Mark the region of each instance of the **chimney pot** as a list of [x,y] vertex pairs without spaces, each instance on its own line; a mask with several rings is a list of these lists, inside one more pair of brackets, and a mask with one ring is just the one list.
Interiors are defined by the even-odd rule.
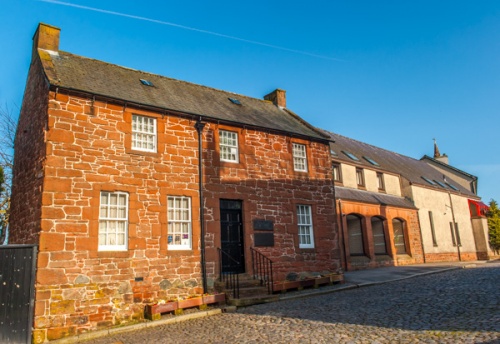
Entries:
[[264,96],[264,99],[272,102],[277,106],[284,108],[286,108],[286,91],[281,89],[277,89],[272,92]]

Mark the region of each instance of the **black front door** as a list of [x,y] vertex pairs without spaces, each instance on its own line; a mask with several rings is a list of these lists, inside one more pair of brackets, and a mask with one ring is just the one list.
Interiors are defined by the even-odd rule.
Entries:
[[226,273],[230,272],[237,273],[245,273],[243,236],[242,213],[242,202],[233,200],[220,200],[221,224],[221,247],[223,252],[222,257],[222,273]]

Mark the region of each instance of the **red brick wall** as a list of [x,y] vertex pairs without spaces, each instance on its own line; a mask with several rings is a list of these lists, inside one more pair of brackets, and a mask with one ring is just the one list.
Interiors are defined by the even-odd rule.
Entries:
[[[158,299],[201,292],[200,239],[198,184],[198,136],[192,120],[127,107],[44,89],[38,69],[32,68],[28,88],[40,89],[26,97],[19,128],[37,129],[16,147],[16,189],[11,238],[18,243],[36,242],[36,236],[40,236],[35,306],[35,341],[51,340],[142,318],[144,304]],[[237,165],[221,162],[218,156],[218,125],[209,123],[204,131],[205,187],[205,201],[207,232],[207,262],[209,276],[213,279],[218,275],[216,249],[220,244],[219,200],[223,198],[243,200],[246,255],[253,244],[252,219],[264,219],[274,221],[275,247],[260,250],[276,262],[276,276],[283,279],[287,272],[336,270],[340,263],[337,232],[334,222],[334,204],[327,145],[247,129],[225,128],[238,131],[240,139],[240,161]],[[128,251],[98,252],[99,197],[101,191],[119,191],[128,193]],[[193,227],[193,250],[169,251],[167,247],[167,199],[169,195],[191,196]],[[144,153],[131,150],[131,113],[157,118],[158,153]],[[315,249],[298,249],[296,204],[312,205],[315,242]],[[308,173],[293,173],[292,142],[305,143],[308,153]]]
[[42,72],[39,60],[35,59],[30,68],[16,134],[15,145],[16,149],[14,162],[9,235],[9,244],[38,244],[39,238],[41,214],[42,190],[46,148],[44,138],[47,121],[47,98],[48,86]]
[[[343,265],[345,268],[347,262],[347,270],[353,270],[386,266],[393,266],[415,264],[424,262],[417,211],[410,209],[398,208],[348,201],[342,201],[343,227],[343,232],[345,243],[345,256],[347,260]],[[346,216],[350,214],[362,217],[364,242],[366,257],[360,257],[350,256],[349,249],[347,225]],[[380,256],[374,253],[374,245],[371,224],[371,218],[377,216],[385,219],[385,233],[386,239],[387,255]],[[405,222],[405,228],[407,255],[397,255],[394,243],[394,236],[392,220],[396,218],[400,219]],[[336,221],[341,222],[340,211]]]
[[[438,262],[454,262],[459,261],[458,251],[453,252],[441,253],[430,253],[425,255],[427,263]],[[474,261],[480,259],[475,252],[461,252],[460,257],[461,261]]]
[[[246,271],[252,273],[250,247],[254,247],[254,239],[253,220],[260,219],[274,222],[274,246],[256,248],[274,262],[275,280],[284,279],[287,273],[309,271],[335,271],[340,265],[340,254],[338,244],[338,231],[335,224],[334,198],[329,160],[329,147],[325,144],[301,140],[277,134],[247,129],[238,129],[211,124],[206,127],[204,140],[208,149],[205,153],[205,199],[207,211],[207,257],[209,278],[218,277],[217,248],[221,246],[220,235],[220,216],[219,199],[241,200],[243,204],[243,221],[246,264]],[[315,249],[299,249],[296,207],[299,203],[312,206]],[[240,142],[239,163],[221,162],[219,156],[219,129],[236,131]],[[306,144],[308,159],[308,172],[293,172],[292,142]]]
[[[41,206],[40,241],[36,287],[35,320],[35,337],[41,340],[58,338],[142,318],[144,304],[159,299],[202,292],[199,243],[199,225],[197,165],[197,134],[192,121],[124,107],[60,93],[50,92],[48,96],[48,130],[46,134],[46,155]],[[100,191],[120,191],[129,193],[128,250],[117,252],[98,252],[98,228]],[[182,195],[192,197],[193,249],[185,251],[168,251],[167,246],[167,199],[168,195]],[[157,119],[158,131],[158,153],[144,153],[131,151],[131,113],[143,114]],[[16,156],[24,154],[20,149]]]

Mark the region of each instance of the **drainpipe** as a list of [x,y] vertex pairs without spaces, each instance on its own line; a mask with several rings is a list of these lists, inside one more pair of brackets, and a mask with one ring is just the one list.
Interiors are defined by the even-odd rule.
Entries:
[[452,212],[453,227],[455,234],[455,240],[457,245],[457,249],[458,257],[459,261],[461,261],[461,254],[460,250],[461,242],[460,238],[456,224],[454,210],[452,201],[451,194],[452,193],[448,192],[450,203],[451,212]]
[[207,293],[208,288],[207,283],[206,269],[205,252],[205,236],[204,213],[203,183],[203,173],[202,142],[202,133],[206,123],[201,122],[201,116],[195,125],[198,135],[198,140],[199,166],[199,202],[200,222],[201,260],[201,266],[203,289],[203,293]]
[[348,271],[348,263],[346,251],[346,245],[344,233],[344,228],[343,221],[344,215],[342,211],[342,202],[340,198],[339,199],[339,213],[340,217],[341,235],[342,239],[343,251],[345,266],[345,271]]

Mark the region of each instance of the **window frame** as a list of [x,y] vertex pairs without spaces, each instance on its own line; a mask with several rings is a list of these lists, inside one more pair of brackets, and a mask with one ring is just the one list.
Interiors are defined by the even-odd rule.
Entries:
[[[393,234],[394,246],[396,250],[396,255],[400,255],[409,254],[408,249],[407,243],[406,222],[403,220],[398,218],[394,218],[393,220],[392,218],[393,230]],[[401,232],[398,236],[394,225],[395,221],[396,221],[401,224]],[[402,253],[401,247],[405,250]]]
[[[232,163],[239,163],[239,138],[237,132],[223,129],[219,129],[219,149],[220,161]],[[234,155],[236,157],[233,159],[224,156]],[[230,150],[235,149],[235,153]],[[228,143],[229,139],[233,142]],[[229,152],[226,152],[226,149],[229,149]]]
[[[387,246],[387,242],[385,230],[385,220],[377,216],[373,216],[370,221],[372,228],[373,243],[374,249],[374,254],[377,255],[387,255],[388,253]],[[377,252],[377,246],[382,246],[383,243],[383,251]],[[376,226],[374,226],[374,223],[379,223],[380,227]]]
[[[98,251],[127,251],[128,249],[129,209],[129,195],[127,192],[115,191],[101,191],[99,194],[99,208],[98,231]],[[101,234],[105,235],[107,242],[107,238],[106,234],[111,234],[108,230],[110,221],[113,221],[117,223],[120,222],[124,224],[124,243],[121,245],[113,244],[115,245],[105,244],[101,244]],[[111,207],[116,206],[118,216],[118,209],[121,207],[118,200],[120,196],[125,196],[125,217],[102,217],[103,204],[102,202],[104,194],[108,194],[108,203],[105,204],[108,215],[111,211]],[[117,203],[118,204],[114,205],[109,202],[112,194],[117,195]],[[104,233],[101,233],[101,225],[105,222],[106,224],[106,228]],[[118,227],[117,225],[115,228],[115,239],[116,241],[116,236],[120,233],[117,231]]]
[[[298,243],[300,249],[309,249],[315,247],[314,242],[314,231],[312,215],[312,205],[298,204],[297,203],[296,208],[297,215]],[[304,240],[307,242],[303,242],[302,238],[308,238],[308,240]],[[303,213],[302,210],[307,210]]]
[[[345,222],[346,220],[347,235],[349,251],[349,256],[354,257],[358,257],[367,256],[367,250],[365,240],[365,230],[362,218],[355,214],[347,214]],[[356,219],[356,227],[349,224]],[[359,239],[353,240],[355,236],[359,236]],[[352,249],[360,249],[357,251]]]
[[384,174],[381,172],[376,172],[376,173],[378,188],[379,191],[385,191],[385,185]]
[[356,170],[356,178],[357,186],[360,187],[365,187],[364,169],[362,168],[357,167]]
[[[158,149],[158,129],[157,118],[138,114],[132,114],[131,123],[131,149],[135,151],[148,152],[153,153],[157,153]],[[135,120],[139,119],[143,120],[142,125],[144,128],[144,122],[145,120],[153,122],[153,131],[151,132],[142,130],[134,129]],[[148,144],[149,142],[142,139],[140,141],[135,135],[149,136],[153,136],[153,148],[148,148],[138,147],[136,143]]]
[[292,144],[292,148],[293,164],[294,171],[301,172],[308,172],[307,148],[305,144],[302,144],[293,142]]
[[[168,250],[192,250],[193,244],[193,237],[192,210],[192,198],[188,196],[176,195],[168,195],[167,198],[167,246]],[[182,230],[182,224],[187,224],[187,236],[188,244],[177,244],[173,243],[175,241],[174,236],[178,234],[183,236],[185,234]],[[176,210],[187,211],[188,219],[172,219],[170,216],[171,211],[174,215]],[[188,208],[179,208],[175,207],[176,199],[180,199],[182,205],[184,200],[188,200]],[[170,229],[176,224],[180,224],[181,229],[180,233]],[[171,199],[173,202],[173,207],[170,206]],[[172,236],[172,243],[168,242],[170,241],[170,236]],[[181,242],[185,238],[180,238]]]
[[[334,182],[342,183],[342,177],[341,164],[336,162],[333,162],[332,165],[332,170],[333,178]],[[336,172],[337,170],[337,174]]]

